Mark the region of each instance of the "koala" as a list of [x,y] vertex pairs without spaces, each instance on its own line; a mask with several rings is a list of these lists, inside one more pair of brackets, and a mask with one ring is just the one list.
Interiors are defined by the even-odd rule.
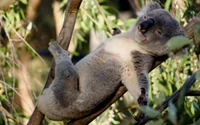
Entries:
[[[179,24],[172,16],[170,13],[160,7],[158,3],[154,2],[146,5],[138,14],[138,18],[135,24],[128,29],[127,32],[121,33],[113,36],[104,41],[97,49],[89,54],[74,65],[73,64],[68,57],[69,53],[63,49],[61,47],[56,41],[49,44],[49,49],[55,60],[56,65],[55,68],[55,78],[50,86],[43,91],[42,95],[39,96],[37,105],[39,110],[52,120],[72,120],[81,118],[89,114],[111,96],[122,83],[131,94],[139,105],[148,105],[148,100],[149,84],[148,73],[154,62],[154,57],[161,56],[167,54],[168,49],[166,44],[169,39],[175,36],[184,35],[184,33]],[[140,120],[143,116],[143,115],[137,116]]]

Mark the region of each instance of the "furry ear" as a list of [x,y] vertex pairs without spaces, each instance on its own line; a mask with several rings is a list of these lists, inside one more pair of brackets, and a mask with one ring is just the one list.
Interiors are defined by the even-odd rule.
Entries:
[[162,9],[159,3],[155,2],[150,2],[149,4],[148,2],[146,6],[142,8],[142,10],[137,13],[138,16],[142,16],[147,14],[149,12],[156,9]]

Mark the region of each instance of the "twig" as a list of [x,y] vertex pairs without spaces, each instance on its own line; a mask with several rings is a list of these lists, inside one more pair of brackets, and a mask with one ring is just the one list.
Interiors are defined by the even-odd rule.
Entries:
[[191,90],[185,95],[188,96],[200,96],[200,91]]
[[111,35],[112,32],[112,28],[107,19],[102,9],[99,4],[98,0],[95,0],[96,4],[100,11],[100,12],[102,15],[104,19]]

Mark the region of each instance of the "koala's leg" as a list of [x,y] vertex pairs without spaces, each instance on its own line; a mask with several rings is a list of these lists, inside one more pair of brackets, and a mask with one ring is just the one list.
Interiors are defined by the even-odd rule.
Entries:
[[[79,87],[78,84],[78,73],[77,73],[75,68],[73,64],[69,58],[69,52],[63,49],[62,48],[57,42],[51,42],[49,45],[49,49],[51,53],[54,57],[56,65],[55,68],[55,78],[51,87],[52,87],[53,90],[58,99],[64,100],[64,98],[67,98],[63,96],[69,96],[67,97],[68,99],[71,98],[69,97],[74,98],[73,95],[78,92]],[[70,97],[69,95],[66,94],[70,94]],[[70,99],[69,101],[71,101]],[[66,103],[65,101],[64,103]]]
[[[44,90],[42,94],[38,99],[38,107],[40,111],[46,115],[49,119],[56,120],[61,120],[74,117],[77,116],[73,114],[73,108],[72,103],[75,102],[76,98],[77,98],[79,93],[78,88],[78,78],[79,78],[74,66],[68,56],[69,56],[69,52],[66,51],[59,46],[57,42],[51,42],[49,45],[49,49],[53,56],[54,56],[55,62],[55,77],[50,86]],[[65,112],[69,112],[69,114],[67,113]]]

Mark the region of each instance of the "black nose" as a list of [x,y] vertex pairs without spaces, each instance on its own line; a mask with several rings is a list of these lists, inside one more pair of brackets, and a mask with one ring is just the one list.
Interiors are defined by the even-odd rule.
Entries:
[[151,19],[148,19],[140,23],[138,28],[140,32],[145,33],[154,25],[154,20],[150,18]]

